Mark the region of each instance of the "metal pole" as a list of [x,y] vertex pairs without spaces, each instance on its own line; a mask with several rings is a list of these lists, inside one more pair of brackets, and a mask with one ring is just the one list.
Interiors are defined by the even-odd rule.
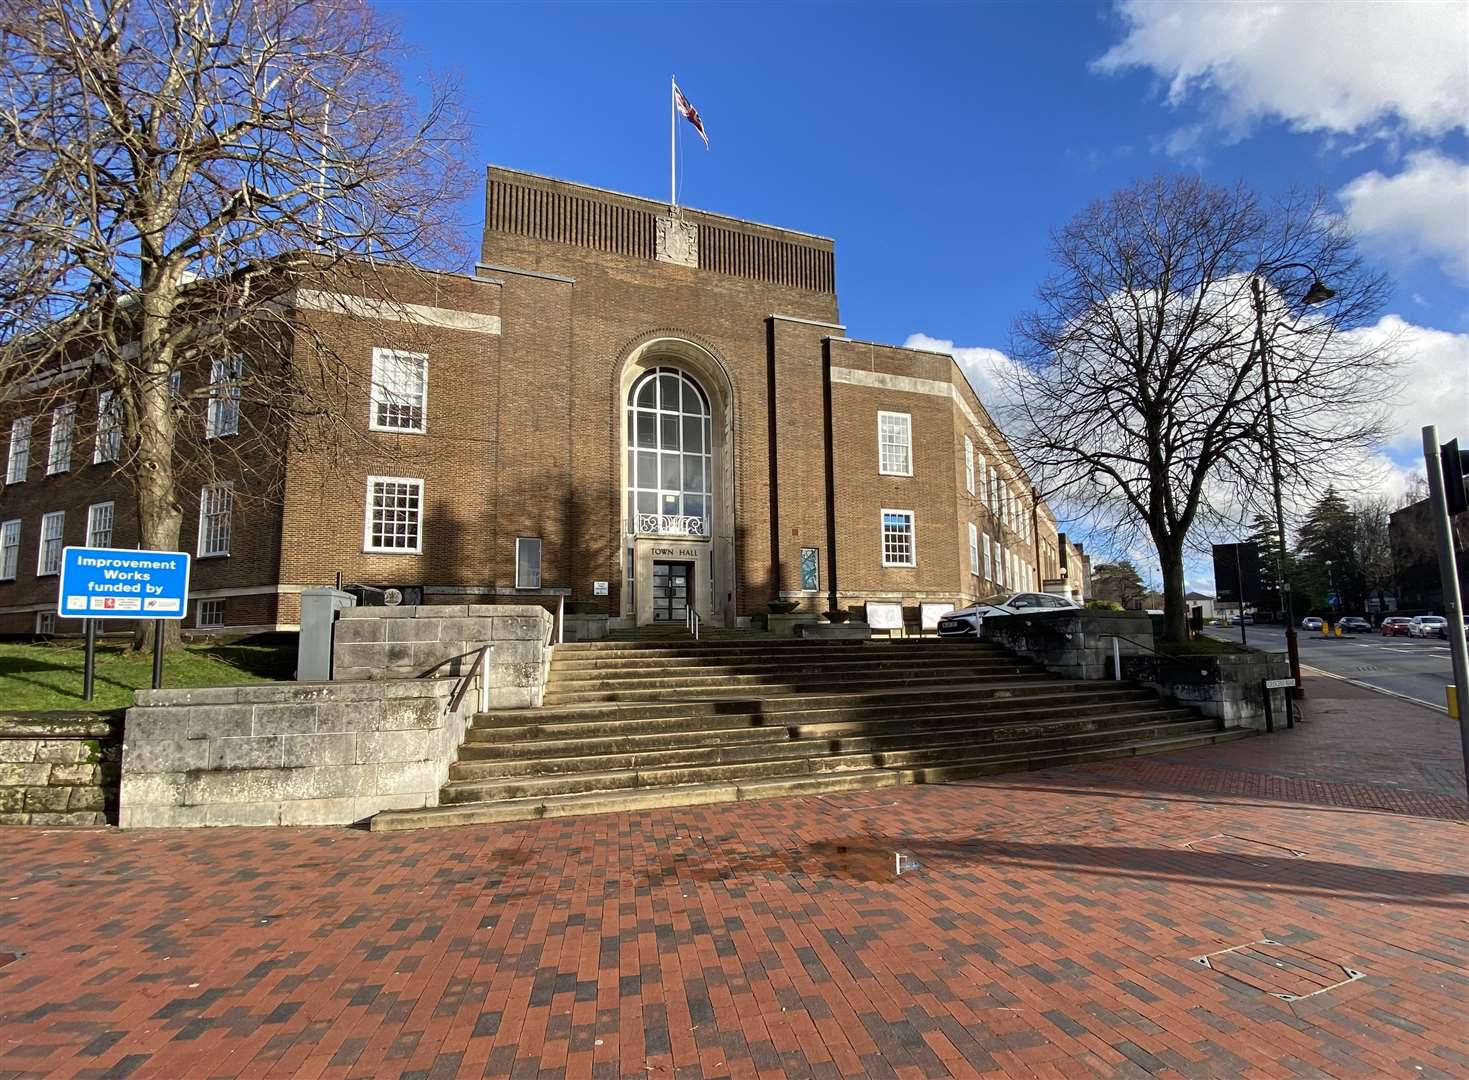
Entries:
[[1120,639],[1114,635],[1112,639],[1113,643],[1114,678],[1117,682],[1122,680],[1120,657]]
[[1447,619],[1452,668],[1458,704],[1461,750],[1466,769],[1469,776],[1469,710],[1466,706],[1466,692],[1469,688],[1469,650],[1466,646],[1464,619],[1455,556],[1452,526],[1448,511],[1439,455],[1437,426],[1429,425],[1422,428],[1422,434],[1431,510],[1439,547],[1439,559],[1445,615]]
[[152,689],[157,690],[162,688],[163,676],[163,652],[164,620],[155,620],[153,650]]
[[1267,433],[1271,464],[1272,490],[1277,536],[1277,579],[1284,606],[1285,633],[1290,673],[1295,682],[1293,693],[1297,698],[1303,696],[1298,646],[1291,589],[1287,574],[1288,558],[1283,510],[1281,470],[1273,413],[1273,397],[1268,367],[1269,349],[1264,330],[1264,313],[1263,290],[1258,275],[1252,279],[1252,293],[1255,304],[1257,337],[1260,353]]
[[1238,542],[1234,545],[1236,556],[1236,565],[1238,592],[1238,604],[1242,645],[1247,645],[1247,636],[1244,618],[1244,585],[1240,555],[1240,546]]
[[676,76],[671,76],[670,93],[670,204],[672,210],[677,208],[676,190]]
[[85,624],[85,645],[83,687],[83,701],[89,701],[93,700],[95,661],[96,633],[96,619],[86,619]]

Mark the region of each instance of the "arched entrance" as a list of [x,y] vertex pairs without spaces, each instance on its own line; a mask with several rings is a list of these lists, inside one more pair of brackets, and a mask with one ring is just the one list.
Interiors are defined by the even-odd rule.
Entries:
[[689,606],[708,624],[722,626],[734,624],[733,492],[732,455],[726,452],[732,433],[731,387],[721,364],[706,350],[683,338],[658,338],[638,347],[624,365],[621,381],[623,416],[621,444],[624,574],[621,621],[625,626],[684,621]]

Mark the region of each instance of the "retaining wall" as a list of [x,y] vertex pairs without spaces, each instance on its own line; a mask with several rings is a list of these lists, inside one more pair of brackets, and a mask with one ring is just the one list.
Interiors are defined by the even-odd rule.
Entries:
[[0,714],[0,824],[63,825],[96,825],[116,821],[120,748],[120,724],[113,718],[96,714],[45,713],[39,714]]
[[1154,645],[1152,625],[1147,613],[1101,611],[1086,609],[1058,609],[988,617],[982,621],[981,640],[998,644],[1042,664],[1047,670],[1065,677],[1092,680],[1114,678],[1113,637],[1118,638],[1117,646],[1121,656],[1147,655]]
[[424,605],[396,607],[356,607],[341,611],[335,624],[333,655],[333,680],[376,680],[458,675],[470,668],[481,646],[490,645],[489,705],[494,708],[532,707],[541,704],[551,656],[548,641],[555,623],[552,614],[537,605]]
[[[1217,719],[1223,727],[1246,727],[1265,730],[1265,692],[1262,680],[1288,678],[1290,673],[1287,654],[1258,652],[1245,654],[1170,657],[1152,656],[1130,656],[1123,659],[1123,677],[1153,689],[1185,706],[1197,708],[1203,715]],[[1286,725],[1287,689],[1269,691],[1275,724],[1280,728]]]
[[471,686],[456,712],[448,708],[457,679],[435,678],[343,683],[301,683],[181,690],[139,691],[125,721],[119,823],[123,827],[218,825],[318,825],[355,823],[385,809],[435,806],[477,704],[477,689]]

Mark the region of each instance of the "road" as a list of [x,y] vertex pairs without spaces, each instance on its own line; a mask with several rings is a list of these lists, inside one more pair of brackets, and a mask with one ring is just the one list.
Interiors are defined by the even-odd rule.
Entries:
[[[1446,702],[1446,688],[1452,681],[1448,641],[1433,638],[1383,637],[1376,633],[1345,635],[1340,638],[1324,638],[1319,631],[1299,630],[1297,636],[1302,664],[1400,694],[1443,709]],[[1284,629],[1279,627],[1249,625],[1245,629],[1250,647],[1285,652]],[[1240,627],[1209,627],[1208,635],[1224,640],[1240,641]]]

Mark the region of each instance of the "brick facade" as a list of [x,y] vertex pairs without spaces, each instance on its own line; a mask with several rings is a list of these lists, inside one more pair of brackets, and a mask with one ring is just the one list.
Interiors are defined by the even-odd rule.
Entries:
[[[957,603],[1009,587],[1037,588],[1060,572],[1054,515],[1034,495],[1002,436],[950,356],[849,340],[839,319],[832,240],[685,209],[672,220],[665,204],[492,167],[486,184],[486,224],[480,261],[472,276],[387,270],[396,304],[384,305],[326,287],[296,293],[297,361],[306,364],[318,334],[353,368],[343,401],[360,438],[349,455],[276,447],[262,471],[273,487],[239,474],[229,557],[197,561],[192,586],[198,598],[224,600],[226,626],[293,625],[301,588],[333,582],[424,587],[424,603],[475,603],[508,596],[565,608],[577,618],[631,623],[652,617],[649,567],[671,553],[694,566],[693,601],[703,617],[724,626],[764,612],[773,599],[794,599],[809,611],[827,608],[835,546],[837,603],[848,608],[869,599]],[[637,378],[656,367],[684,372],[700,387],[709,412],[709,499],[694,535],[665,535],[692,515],[642,517],[625,493],[631,457],[627,395]],[[78,425],[77,466],[64,477],[44,476],[45,416],[34,422],[31,473],[0,495],[0,520],[23,520],[17,580],[0,583],[0,631],[30,632],[36,610],[53,602],[55,581],[34,575],[42,513],[66,509],[66,543],[84,542],[86,505],[105,496],[117,501],[114,546],[136,543],[127,491],[91,460],[89,436]],[[370,431],[372,366],[376,348],[428,357],[423,432]],[[404,478],[421,484],[420,544],[417,551],[385,553],[364,550],[369,477]],[[878,413],[909,417],[911,476],[879,471]],[[913,513],[914,566],[883,565],[884,509]],[[541,540],[540,587],[517,588],[516,537]],[[185,500],[184,549],[195,550],[197,493]],[[818,552],[818,588],[802,587],[802,548]],[[981,540],[979,574],[971,571],[968,524]],[[966,435],[976,454],[974,494],[967,491]],[[1008,578],[993,567],[1002,552],[1011,559]]]

